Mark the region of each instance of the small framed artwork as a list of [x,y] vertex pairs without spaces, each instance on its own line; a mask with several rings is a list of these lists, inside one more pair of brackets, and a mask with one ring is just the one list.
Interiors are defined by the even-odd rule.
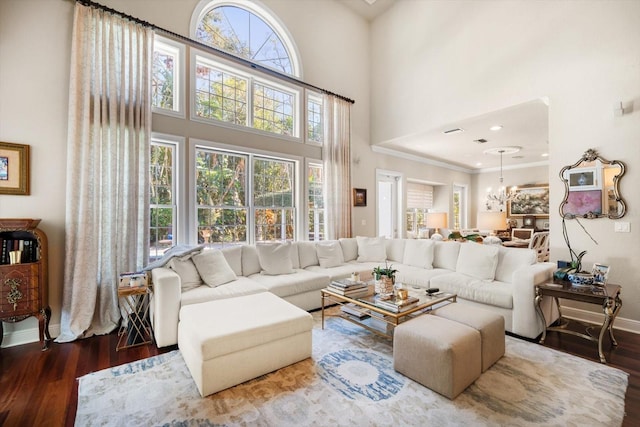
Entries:
[[591,214],[598,215],[602,213],[602,190],[589,190],[587,191],[569,191],[566,204],[563,207],[563,214],[566,215],[582,216]]
[[25,195],[29,195],[29,145],[0,142],[0,194]]
[[610,267],[602,264],[594,263],[592,271],[594,278],[594,284],[604,286],[606,283],[610,269]]
[[367,198],[366,189],[357,188],[353,188],[353,205],[357,207],[358,206],[367,206]]
[[536,218],[549,218],[549,188],[548,184],[541,184],[543,185],[522,186],[513,191],[513,199],[507,202],[507,217],[515,217],[533,216]]
[[565,178],[568,182],[570,191],[584,191],[600,189],[600,185],[596,168],[579,168],[575,169],[570,169],[565,172]]

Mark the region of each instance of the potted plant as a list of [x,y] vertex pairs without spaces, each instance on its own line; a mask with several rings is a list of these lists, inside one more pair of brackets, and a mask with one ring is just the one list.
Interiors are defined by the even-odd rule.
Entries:
[[375,267],[372,272],[375,280],[375,292],[379,294],[392,294],[395,281],[395,275],[398,270],[395,269],[385,261],[385,267],[379,266]]

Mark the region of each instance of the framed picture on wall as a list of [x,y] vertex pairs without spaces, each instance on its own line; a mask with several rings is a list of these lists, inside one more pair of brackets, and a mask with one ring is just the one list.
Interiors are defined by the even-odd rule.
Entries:
[[567,180],[569,187],[569,191],[584,191],[600,189],[600,184],[598,174],[598,169],[594,167],[590,167],[586,168],[580,168],[570,169],[565,172],[565,179]]
[[367,204],[367,198],[366,189],[357,188],[353,188],[353,205],[357,207],[358,206],[366,206]]
[[29,195],[29,145],[0,142],[0,194],[23,195]]
[[549,218],[549,187],[547,183],[542,185],[522,186],[512,191],[514,197],[511,201],[507,202],[507,217],[516,217],[533,216],[537,218]]

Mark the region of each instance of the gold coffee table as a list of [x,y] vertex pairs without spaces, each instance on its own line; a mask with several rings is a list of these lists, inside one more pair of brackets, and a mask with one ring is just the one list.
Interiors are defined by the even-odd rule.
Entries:
[[[443,293],[432,296],[427,295],[424,289],[409,289],[409,296],[418,298],[417,304],[404,311],[396,312],[383,308],[376,304],[373,284],[369,284],[367,296],[354,298],[348,297],[335,292],[329,288],[321,289],[322,303],[322,329],[324,329],[325,317],[339,317],[358,325],[372,332],[388,338],[393,338],[393,329],[402,322],[416,316],[430,312],[436,305],[456,302],[457,294]],[[349,304],[350,308],[363,315],[363,318],[345,313],[340,309],[340,315],[329,315],[324,312],[328,303],[333,303],[341,306]],[[383,331],[379,326],[381,325],[387,326]]]

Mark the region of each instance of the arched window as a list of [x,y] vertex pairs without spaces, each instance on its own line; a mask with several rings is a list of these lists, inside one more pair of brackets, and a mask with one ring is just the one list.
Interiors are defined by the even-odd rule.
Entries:
[[196,8],[192,17],[191,27],[192,37],[203,43],[250,61],[292,76],[301,77],[301,71],[295,47],[285,28],[267,9],[253,1],[241,0],[226,1],[222,0],[203,0]]

